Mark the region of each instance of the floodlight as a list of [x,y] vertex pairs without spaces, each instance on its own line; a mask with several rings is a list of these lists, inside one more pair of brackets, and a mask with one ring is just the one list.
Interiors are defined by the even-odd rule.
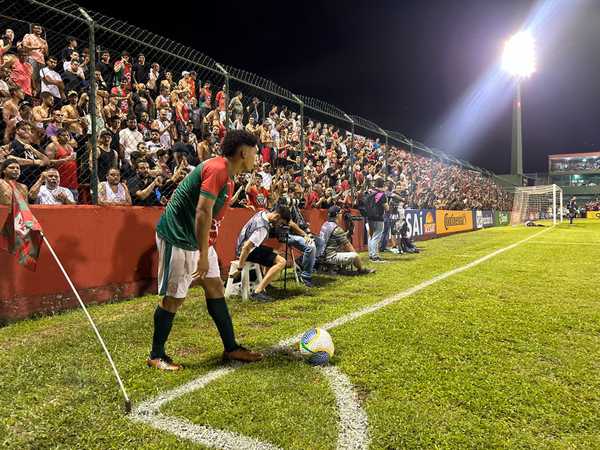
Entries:
[[526,31],[521,31],[510,38],[505,44],[502,62],[503,69],[514,76],[524,78],[529,77],[535,70],[535,62],[534,41],[532,35]]

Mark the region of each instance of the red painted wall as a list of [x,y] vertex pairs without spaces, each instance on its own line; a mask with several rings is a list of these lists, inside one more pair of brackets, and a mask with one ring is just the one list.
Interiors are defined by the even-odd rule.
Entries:
[[[86,303],[96,303],[141,295],[156,290],[157,259],[154,230],[163,208],[123,207],[77,206],[31,206],[32,210],[42,226],[47,237]],[[18,265],[15,257],[0,251],[0,323],[43,313],[47,313],[75,307],[77,302],[45,245],[41,251],[36,273],[29,271]],[[235,258],[234,248],[238,233],[252,214],[248,209],[230,209],[220,229],[220,235],[216,248],[219,255],[222,272],[227,272],[231,260]],[[317,234],[328,213],[323,210],[305,210],[305,217],[311,224],[311,229]],[[353,242],[357,249],[364,249],[360,225],[356,226]],[[0,207],[0,227],[4,222],[8,213],[8,207]]]

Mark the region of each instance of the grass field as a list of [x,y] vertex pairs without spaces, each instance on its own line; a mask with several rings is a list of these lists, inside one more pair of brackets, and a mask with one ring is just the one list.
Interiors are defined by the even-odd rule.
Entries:
[[[561,225],[469,269],[453,275],[391,305],[330,330],[337,348],[333,365],[348,377],[368,418],[370,449],[434,448],[600,448],[600,309],[597,254],[600,249],[600,222],[582,221],[573,226]],[[17,323],[0,329],[0,448],[122,449],[127,448],[202,448],[196,444],[130,419],[121,412],[121,398],[100,349],[81,311],[73,311],[62,315]],[[335,397],[322,373],[286,354],[277,354],[258,364],[245,366],[165,405],[160,412],[200,425],[236,432],[287,449],[336,449],[338,420]],[[375,276],[339,278],[318,277],[316,289],[292,288],[291,295],[267,306],[233,300],[230,305],[239,340],[250,347],[265,349],[290,336],[362,308],[540,232],[542,228],[506,227],[467,233],[421,243],[422,254],[411,256],[389,256],[390,263],[377,265]],[[181,373],[161,373],[144,367],[150,341],[156,296],[90,308],[136,404],[221,367],[219,338],[206,311],[201,292],[196,289],[176,319],[167,350],[187,366]]]

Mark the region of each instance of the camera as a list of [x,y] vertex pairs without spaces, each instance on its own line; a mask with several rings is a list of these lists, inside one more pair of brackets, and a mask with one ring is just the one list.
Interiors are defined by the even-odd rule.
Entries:
[[273,234],[276,239],[281,243],[287,243],[289,239],[290,231],[290,227],[286,225],[280,225],[273,230]]

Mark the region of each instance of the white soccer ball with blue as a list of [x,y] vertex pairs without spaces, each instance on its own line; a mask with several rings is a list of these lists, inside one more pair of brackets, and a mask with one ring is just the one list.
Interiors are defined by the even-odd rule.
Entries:
[[331,336],[326,330],[319,328],[313,328],[305,333],[300,340],[299,345],[300,352],[305,358],[310,365],[326,365],[334,355],[334,345]]

